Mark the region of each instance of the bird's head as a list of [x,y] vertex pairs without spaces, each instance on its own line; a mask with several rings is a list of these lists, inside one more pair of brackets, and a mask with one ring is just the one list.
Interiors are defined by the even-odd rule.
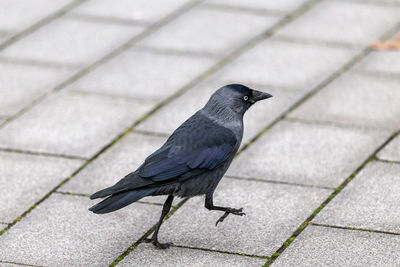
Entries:
[[214,93],[210,99],[209,104],[219,109],[222,108],[227,108],[241,115],[243,115],[252,105],[261,100],[266,99],[272,97],[270,94],[252,89],[240,84],[229,84],[219,89]]

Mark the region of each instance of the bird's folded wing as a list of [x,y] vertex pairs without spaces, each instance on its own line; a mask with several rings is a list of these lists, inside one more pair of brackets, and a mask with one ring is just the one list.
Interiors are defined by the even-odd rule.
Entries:
[[214,169],[224,162],[233,151],[237,143],[237,139],[232,131],[224,127],[212,125],[207,126],[212,129],[191,129],[190,133],[180,133],[179,131],[174,135],[158,150],[148,157],[138,171],[139,177],[148,178],[155,182],[164,181],[174,178],[183,177],[187,179],[194,175],[198,175],[203,170],[210,170]]

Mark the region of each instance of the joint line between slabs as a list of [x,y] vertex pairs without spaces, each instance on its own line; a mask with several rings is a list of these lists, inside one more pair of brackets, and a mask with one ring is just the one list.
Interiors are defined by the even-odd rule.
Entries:
[[400,129],[393,134],[376,149],[357,169],[347,178],[329,195],[327,199],[321,203],[319,207],[313,211],[313,212],[294,232],[283,244],[275,253],[273,253],[271,258],[266,262],[264,266],[270,266],[291,244],[296,238],[299,235],[303,232],[320,211],[328,205],[330,201],[336,197],[360,172],[362,170],[372,161],[373,161],[376,155],[380,151],[391,141],[398,135],[400,134]]
[[[0,125],[0,129],[10,122],[16,119],[21,116],[35,106],[51,95],[63,89],[84,76],[123,52],[134,46],[137,42],[145,38],[151,34],[172,21],[184,13],[200,4],[203,0],[192,0],[185,4],[184,4],[161,19],[151,25],[140,33],[134,36],[124,43],[115,49],[107,53],[100,58],[96,61],[84,67],[46,93],[41,95],[29,104],[13,115],[6,119],[7,120]],[[85,0],[76,0],[79,1],[87,1]],[[0,50],[1,52],[1,45]]]
[[321,227],[331,228],[347,230],[352,231],[368,232],[373,233],[378,233],[382,234],[395,235],[400,236],[400,233],[386,231],[370,229],[354,227],[348,226],[350,227],[342,226],[332,225],[316,223],[310,222],[309,225]]
[[276,184],[292,186],[297,186],[311,188],[324,189],[329,190],[333,190],[336,188],[330,187],[321,186],[315,185],[309,185],[305,184],[288,182],[284,181],[271,180],[267,180],[259,178],[244,177],[240,177],[236,176],[226,175],[225,178],[239,180],[246,181],[250,181],[266,183]]
[[24,154],[29,155],[43,156],[47,157],[62,158],[66,159],[81,160],[86,161],[90,158],[88,158],[77,156],[68,155],[60,154],[56,154],[44,152],[40,152],[25,150],[9,148],[0,148],[0,151],[12,153]]
[[[129,247],[120,255],[109,265],[111,267],[116,265],[121,261],[132,251],[144,241],[147,237],[151,235],[156,228],[156,224],[154,224],[151,228],[134,243]],[[177,205],[173,206],[171,211],[166,215],[163,221],[163,223],[167,220],[183,205],[190,199],[188,198],[184,198],[184,199],[180,201]]]
[[[291,120],[286,116],[300,106],[305,102],[324,88],[329,84],[335,80],[350,69],[373,51],[370,48],[366,47],[353,57],[346,63],[344,65],[334,72],[323,81],[312,89],[296,102],[285,111],[282,114],[260,131],[252,139],[242,146],[242,148],[237,152],[236,157],[242,153],[247,147],[259,139],[262,135],[268,131],[275,125],[280,121],[284,119]],[[382,40],[386,40],[392,36],[400,27],[400,22],[396,26],[390,29],[382,35],[379,39]]]
[[225,251],[212,249],[193,247],[181,245],[176,245],[172,244],[171,246],[178,248],[184,248],[188,249],[205,251],[210,252],[224,254],[237,255],[235,256],[249,257],[266,259],[270,259],[269,258],[268,256],[264,256],[258,255],[250,254],[235,252]]
[[88,0],[75,0],[62,7],[53,13],[48,15],[35,23],[32,25],[24,29],[10,38],[0,44],[0,51],[1,51],[28,35],[32,34],[34,32],[38,29],[46,25],[64,15],[71,10],[82,4]]

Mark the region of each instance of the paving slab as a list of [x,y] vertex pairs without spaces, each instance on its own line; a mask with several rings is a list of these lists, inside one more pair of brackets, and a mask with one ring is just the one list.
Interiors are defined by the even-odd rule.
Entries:
[[92,204],[88,198],[66,195],[54,194],[46,200],[13,227],[0,237],[0,260],[36,265],[59,266],[105,266],[111,263],[131,245],[135,242],[156,222],[161,210],[160,206],[142,204],[132,205],[124,209],[105,215],[96,215],[87,210]]
[[167,250],[161,250],[157,249],[151,244],[147,244],[143,243],[122,260],[118,265],[123,266],[163,266],[167,267],[169,266],[173,267],[178,266],[250,266],[260,266],[265,263],[265,259],[223,253],[176,247],[171,247]]
[[205,2],[207,3],[230,6],[237,7],[241,7],[253,9],[260,11],[261,10],[270,11],[285,12],[289,12],[293,10],[298,7],[306,1],[304,0],[290,0],[270,1],[248,0],[249,1],[231,0],[209,0]]
[[[166,141],[165,137],[151,136],[133,133],[126,136],[101,155],[94,161],[67,183],[59,189],[60,191],[87,194],[92,194],[104,188],[111,186],[117,182],[127,174],[135,170],[144,162],[145,158],[156,150]],[[166,197],[162,196],[158,197],[151,197],[143,198],[142,201],[146,201],[160,203],[164,203]]]
[[112,1],[104,0],[97,0],[95,1],[87,1],[73,10],[73,13],[92,15],[104,17],[108,18],[111,17],[137,21],[152,22],[159,20],[189,1],[173,0],[167,2],[162,0],[138,0],[134,1],[128,0],[116,0]]
[[56,68],[44,67],[22,64],[17,64],[0,61],[0,115],[5,117],[13,115],[42,95],[52,90],[57,85],[74,73],[74,69],[66,68]]
[[388,144],[379,152],[377,156],[381,159],[388,160],[396,161],[400,161],[400,137],[398,136]]
[[0,261],[2,267],[25,267],[28,265],[16,263],[5,263]]
[[224,10],[205,9],[200,6],[185,13],[153,34],[141,41],[139,44],[158,48],[210,53],[221,56],[230,52],[253,37],[265,30],[279,20],[279,17],[253,15],[248,13],[238,12],[231,12]]
[[[34,0],[36,1],[28,0],[30,1],[22,0],[2,0],[0,3],[0,14],[2,14],[0,18],[0,30],[6,30],[12,32],[17,32],[23,30],[47,16],[55,12],[73,1],[67,0]],[[29,10],[29,12],[25,11]]]
[[134,48],[125,52],[98,68],[70,86],[71,89],[89,92],[103,93],[113,95],[127,96],[139,99],[153,99],[159,101],[166,98],[172,94],[213,65],[217,59],[177,54],[169,54],[153,52],[145,49]]
[[7,224],[5,223],[0,223],[0,231],[6,228],[7,226]]
[[400,182],[399,178],[400,168],[400,164],[394,164],[378,162],[372,162],[365,167],[348,185],[345,189],[328,204],[317,216],[313,221],[325,224],[343,226],[394,232],[400,233],[400,212],[398,208],[398,203],[400,188]]
[[313,40],[320,40],[329,42],[350,44],[364,46],[379,39],[382,34],[394,27],[399,20],[400,7],[368,4],[354,1],[322,1],[302,16],[277,32],[278,35],[283,35],[298,38]]
[[262,84],[275,87],[284,87],[308,91],[320,83],[341,67],[353,57],[357,52],[357,50],[352,49],[321,46],[313,44],[295,43],[271,38],[261,42],[256,46],[239,57],[219,72],[221,79],[236,81],[244,83]]
[[109,52],[118,47],[123,43],[142,31],[144,29],[139,26],[132,26],[98,23],[90,21],[76,20],[69,17],[63,17],[46,25],[10,46],[3,51],[3,55],[20,59],[26,59],[39,61],[63,63],[78,66],[82,66],[94,61]]
[[337,187],[369,157],[389,136],[391,132],[376,130],[370,130],[346,127],[338,127],[331,125],[313,124],[285,121],[281,121],[258,139],[255,143],[238,156],[227,173],[232,176],[280,181],[330,187]]
[[[138,126],[137,129],[142,130],[159,133],[170,134],[182,123],[205,105],[212,94],[219,88],[232,82],[226,82],[217,79],[210,79],[197,85],[180,96],[159,110],[149,118]],[[254,86],[255,89],[271,93],[274,97],[265,101],[256,104],[247,112],[244,118],[245,129],[242,144],[246,143],[265,127],[279,116],[291,105],[302,96],[302,92],[298,91],[292,91],[280,89],[272,89],[266,86]]]
[[120,98],[113,98],[106,96],[85,94],[73,92],[61,92],[46,99],[38,105],[34,107],[17,119],[4,126],[0,131],[0,147],[10,148],[85,157],[89,158],[93,155],[129,126],[136,120],[146,113],[150,108],[154,106],[154,102],[138,101]]
[[320,204],[330,194],[331,190],[294,186],[223,178],[215,193],[214,205],[238,208],[244,207],[245,216],[229,216],[216,227],[215,223],[224,213],[219,211],[209,211],[204,208],[204,197],[191,198],[170,218],[165,222],[160,231],[159,237],[162,242],[172,242],[177,245],[210,249],[263,256],[269,256],[273,253]]
[[38,201],[48,193],[63,180],[85,162],[78,160],[66,159],[16,153],[0,151],[0,161],[3,167],[0,170],[0,182],[2,186],[2,194],[0,194],[0,221],[10,223],[31,207],[34,203]]
[[356,65],[354,69],[358,70],[378,72],[386,73],[391,74],[400,75],[400,51],[393,51],[387,50],[389,51],[373,51],[366,57]]
[[400,236],[348,230],[312,226],[308,226],[278,258],[274,263],[273,266],[398,266],[400,262],[397,249],[400,245]]
[[380,77],[381,78],[365,75],[359,75],[345,74],[321,90],[289,115],[291,117],[313,120],[326,121],[351,125],[392,130],[398,130],[400,123],[400,98],[399,81],[396,79]]

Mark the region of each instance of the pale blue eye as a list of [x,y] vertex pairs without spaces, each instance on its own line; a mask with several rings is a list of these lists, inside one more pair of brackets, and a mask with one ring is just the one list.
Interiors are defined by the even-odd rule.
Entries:
[[243,98],[246,102],[248,100],[248,96],[244,96],[245,97]]

